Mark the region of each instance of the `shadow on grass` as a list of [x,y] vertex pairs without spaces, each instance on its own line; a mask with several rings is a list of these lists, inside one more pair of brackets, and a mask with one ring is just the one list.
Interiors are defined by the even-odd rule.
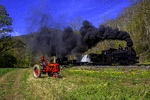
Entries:
[[42,77],[38,77],[41,78],[47,78],[44,76],[40,76]]
[[[38,78],[46,78],[50,77],[51,78],[55,78],[53,76],[43,75],[45,76],[40,75],[42,76]],[[61,79],[65,77],[66,76],[60,76],[59,78]]]

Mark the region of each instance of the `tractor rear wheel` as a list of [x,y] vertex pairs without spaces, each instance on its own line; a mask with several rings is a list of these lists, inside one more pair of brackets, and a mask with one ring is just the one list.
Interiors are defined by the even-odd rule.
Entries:
[[41,69],[39,65],[34,65],[33,69],[33,73],[34,77],[41,77]]
[[60,78],[60,74],[55,72],[54,74],[53,72],[53,77],[56,78]]

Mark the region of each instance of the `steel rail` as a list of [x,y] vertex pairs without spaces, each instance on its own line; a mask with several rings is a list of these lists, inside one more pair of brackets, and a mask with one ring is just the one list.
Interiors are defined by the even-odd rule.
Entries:
[[74,66],[70,66],[73,68],[94,68],[107,67],[105,68],[110,67],[134,67],[132,68],[137,67],[141,67],[146,68],[146,69],[150,67],[150,64],[137,64],[135,65],[88,65]]

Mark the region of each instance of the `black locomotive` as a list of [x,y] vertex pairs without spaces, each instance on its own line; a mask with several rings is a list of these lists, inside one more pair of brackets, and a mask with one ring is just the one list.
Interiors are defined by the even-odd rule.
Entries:
[[138,63],[138,59],[140,58],[136,57],[136,53],[134,49],[131,47],[125,47],[125,49],[123,49],[119,44],[119,46],[118,50],[113,48],[111,48],[107,50],[103,50],[101,54],[92,53],[81,55],[77,55],[76,57],[78,58],[75,60],[68,60],[68,58],[67,57],[59,58],[55,59],[57,60],[55,61],[61,65],[69,65],[67,64],[82,65],[84,64],[89,65],[87,64],[92,65],[110,65],[114,64],[123,65],[132,65]]

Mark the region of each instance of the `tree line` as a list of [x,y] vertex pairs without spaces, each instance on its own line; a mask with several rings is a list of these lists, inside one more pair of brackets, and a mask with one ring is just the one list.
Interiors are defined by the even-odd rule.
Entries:
[[0,67],[26,67],[31,66],[32,62],[32,54],[29,52],[30,51],[25,49],[26,45],[22,40],[17,37],[12,37],[11,34],[8,33],[13,32],[13,28],[11,27],[12,23],[12,21],[13,21],[11,17],[9,17],[9,13],[8,15],[6,8],[4,7],[6,6],[0,5]]

